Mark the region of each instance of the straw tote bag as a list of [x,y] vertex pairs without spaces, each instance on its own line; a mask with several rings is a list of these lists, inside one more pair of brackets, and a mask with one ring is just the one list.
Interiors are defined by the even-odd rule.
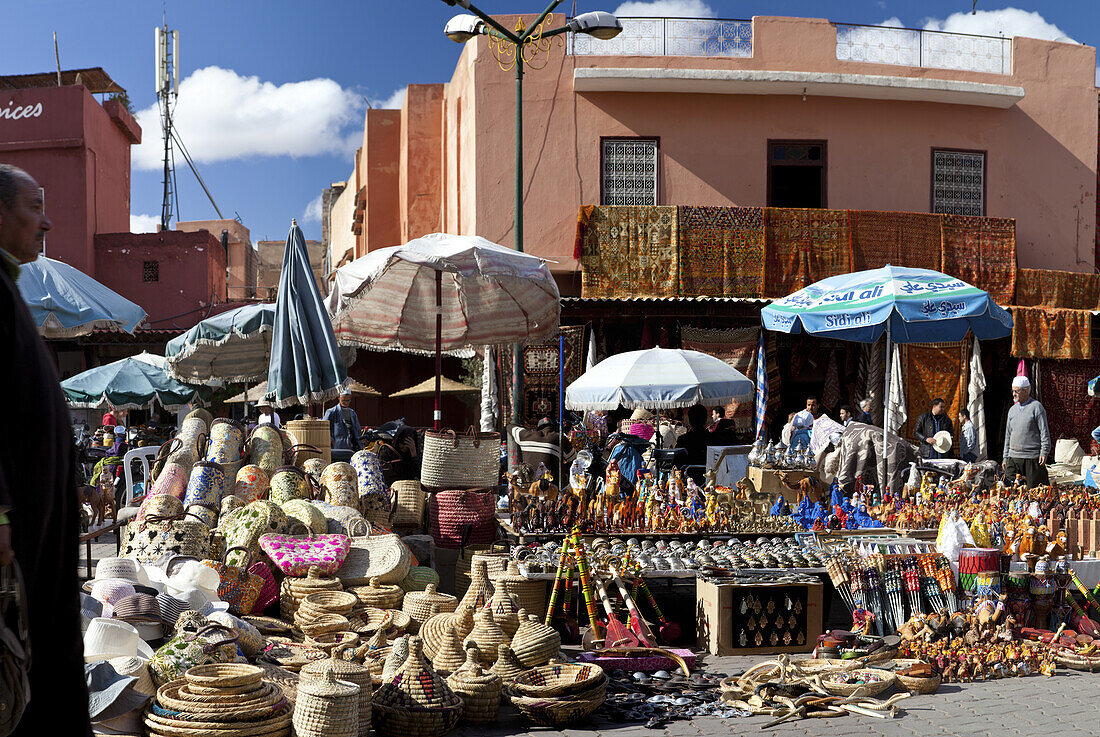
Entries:
[[466,434],[457,434],[454,430],[426,431],[421,472],[421,484],[426,490],[492,488],[498,486],[500,475],[500,434],[495,432],[478,432],[472,425]]
[[497,539],[497,531],[495,515],[496,497],[492,490],[450,490],[438,492],[432,495],[429,506],[429,529],[436,546],[442,548],[455,549],[470,545],[482,545],[491,543]]
[[227,549],[227,554],[235,550],[241,550],[248,559],[241,567],[213,560],[203,560],[202,564],[218,572],[220,579],[217,593],[219,599],[228,603],[230,613],[240,615],[246,615],[251,613],[265,584],[265,580],[262,576],[252,572],[249,567],[253,551],[244,546]]

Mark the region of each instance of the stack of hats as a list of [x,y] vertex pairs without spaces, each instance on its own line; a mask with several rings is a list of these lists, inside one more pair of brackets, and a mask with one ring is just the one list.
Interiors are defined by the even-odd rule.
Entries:
[[129,623],[99,616],[91,621],[84,636],[84,656],[86,664],[114,658],[137,656],[147,660],[153,656],[153,650],[141,637],[137,629]]
[[128,623],[134,626],[143,640],[150,642],[162,639],[164,635],[164,626],[158,601],[154,596],[146,593],[135,593],[120,600],[115,603],[111,614],[112,619]]
[[144,706],[155,692],[144,661],[137,657],[113,659],[109,662],[100,660],[85,666],[85,674],[89,695],[88,706],[90,719],[95,735],[128,736],[140,736],[142,732],[141,713]]

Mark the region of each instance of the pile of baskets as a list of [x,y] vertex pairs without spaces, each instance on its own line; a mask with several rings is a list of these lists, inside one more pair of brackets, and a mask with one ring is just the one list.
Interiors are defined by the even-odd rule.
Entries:
[[289,622],[294,621],[294,617],[300,605],[301,601],[311,594],[324,591],[343,591],[343,586],[338,578],[323,576],[319,568],[311,567],[305,577],[286,577],[283,581],[280,588],[280,619]]
[[146,709],[143,720],[150,737],[191,737],[202,734],[215,734],[221,737],[282,737],[291,734],[292,709],[279,686],[263,680],[264,671],[259,667],[241,664],[211,664],[192,667],[185,672],[183,679],[175,680],[160,687],[155,698]]
[[462,714],[463,701],[431,667],[424,658],[421,639],[413,636],[408,641],[408,655],[393,676],[382,684],[373,697],[373,721],[376,731],[384,737],[440,737],[455,726]]
[[604,703],[608,678],[602,669],[595,665],[557,664],[538,667],[521,674],[505,687],[504,692],[516,709],[527,718],[538,724],[551,727],[561,727],[580,720],[590,715]]

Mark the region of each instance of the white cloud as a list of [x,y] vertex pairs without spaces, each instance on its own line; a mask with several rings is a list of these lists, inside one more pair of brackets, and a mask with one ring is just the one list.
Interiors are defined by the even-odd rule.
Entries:
[[[361,139],[361,131],[345,132],[348,125],[359,121],[363,103],[361,97],[330,79],[322,78],[277,85],[254,76],[244,77],[231,70],[212,66],[197,70],[181,82],[178,100],[174,108],[175,128],[195,161],[202,163],[223,161],[258,156],[305,156],[346,152],[350,139]],[[162,166],[163,149],[158,107],[153,105],[137,113],[137,118],[143,129],[143,141],[133,152],[133,164],[140,169],[155,170]]]
[[1007,37],[1020,36],[1050,40],[1059,40],[1076,43],[1068,35],[1057,26],[1046,21],[1040,13],[1009,7],[1001,9],[985,11],[979,10],[975,13],[960,12],[952,14],[945,19],[927,18],[924,23],[924,28],[930,30],[993,36],[1003,35]]
[[407,87],[401,87],[385,98],[370,98],[370,106],[375,109],[400,109],[404,101],[406,94]]
[[903,28],[904,25],[898,16],[894,16],[883,21],[876,25],[884,27],[890,27]]
[[304,211],[303,218],[303,222],[320,222],[322,215],[322,195],[318,194],[314,199],[309,202]]
[[668,17],[713,18],[717,16],[715,12],[704,0],[651,0],[647,2],[639,0],[630,0],[619,5],[614,11],[614,15],[624,17]]
[[132,214],[130,216],[130,233],[153,233],[158,232],[161,217],[142,214]]

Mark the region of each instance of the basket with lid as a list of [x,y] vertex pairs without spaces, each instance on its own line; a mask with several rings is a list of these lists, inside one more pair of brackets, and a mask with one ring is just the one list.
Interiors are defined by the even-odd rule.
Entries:
[[518,660],[526,666],[532,668],[546,664],[553,658],[557,656],[561,649],[561,636],[552,626],[544,624],[537,617],[528,615],[525,609],[521,609],[519,613],[520,624],[512,640],[511,647]]
[[352,683],[359,687],[358,733],[359,737],[365,737],[370,730],[372,707],[372,682],[371,673],[368,667],[345,659],[346,646],[342,645],[332,650],[332,659],[309,663],[301,669],[299,679],[301,683],[323,678],[326,669],[331,668],[337,679]]
[[509,560],[506,571],[490,576],[494,589],[502,587],[515,598],[518,607],[526,609],[527,613],[541,618],[545,615],[547,599],[546,582],[541,580],[529,580],[522,573],[516,560]]
[[376,731],[385,737],[440,737],[454,727],[462,714],[462,700],[428,664],[424,658],[421,639],[413,636],[409,641],[409,652],[405,661],[389,681],[384,682],[374,696],[373,721]]
[[498,719],[503,682],[501,678],[492,672],[485,671],[479,663],[472,659],[470,666],[461,668],[446,679],[448,684],[463,701],[463,719],[470,724],[481,724],[494,722]]
[[367,586],[354,586],[347,589],[357,597],[360,606],[381,609],[400,609],[405,593],[400,586],[383,583],[378,577],[372,577]]
[[424,591],[410,592],[405,595],[401,609],[414,620],[417,628],[433,615],[432,608],[433,603],[438,606],[438,612],[454,612],[458,604],[457,598],[448,594],[437,592],[435,584],[429,584]]
[[337,679],[331,663],[326,662],[321,678],[309,680],[300,677],[293,717],[294,730],[297,737],[359,737],[360,687],[353,683]]

